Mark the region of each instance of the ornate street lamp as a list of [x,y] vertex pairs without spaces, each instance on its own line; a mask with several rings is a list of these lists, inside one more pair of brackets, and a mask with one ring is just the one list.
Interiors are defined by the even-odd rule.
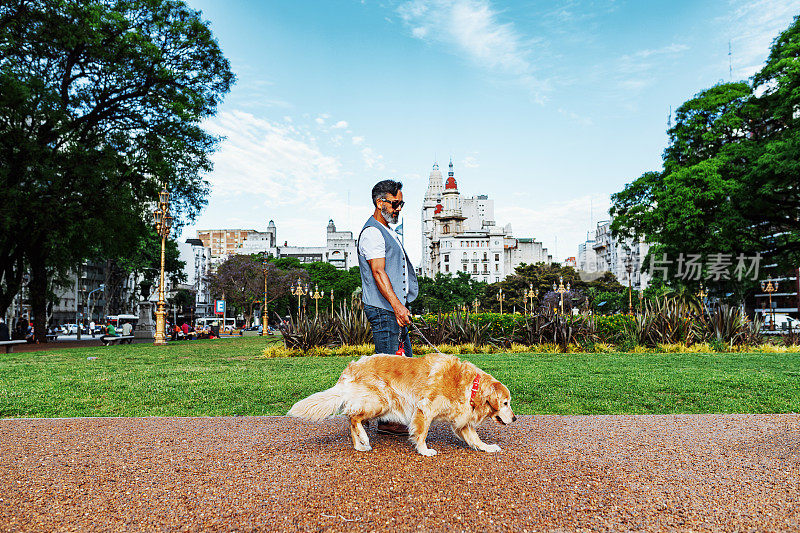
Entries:
[[165,245],[166,239],[170,232],[172,225],[173,218],[169,213],[169,193],[165,186],[159,194],[158,208],[153,211],[153,218],[156,230],[161,239],[160,275],[159,288],[156,316],[156,327],[154,345],[166,345],[166,313],[165,290]]
[[299,277],[297,281],[293,287],[290,292],[298,297],[298,321],[300,320],[301,312],[301,296],[306,296],[309,292],[309,288],[307,284],[305,286],[302,282]]
[[334,291],[332,290],[330,291],[331,309],[331,316],[333,316],[334,312]]
[[772,304],[772,294],[778,290],[778,282],[770,279],[761,282],[761,287],[763,291],[768,293],[769,299],[769,306],[771,310],[772,316],[772,320],[770,326],[770,330],[775,330],[775,312],[774,308]]
[[629,297],[629,315],[632,315],[632,276],[631,276],[633,264],[632,263],[632,258],[629,251],[624,261],[625,267],[627,274],[629,285],[628,295]]
[[529,288],[527,292],[526,290],[524,293],[526,304],[529,299],[530,301],[530,306],[529,308],[531,315],[533,311],[533,299],[538,297],[538,289],[534,292],[533,287],[532,289],[532,284],[529,284]]
[[563,276],[559,276],[559,282],[558,286],[554,281],[553,287],[553,291],[560,293],[560,310],[562,314],[564,313],[563,302],[563,294],[570,291],[570,285],[568,282],[565,289],[563,282]]
[[700,300],[702,308],[703,314],[704,316],[706,312],[705,303],[705,299],[708,293],[704,290],[704,286],[701,282],[699,291],[697,295]]
[[315,301],[315,316],[318,315],[318,309],[319,299],[323,298],[324,296],[324,291],[320,292],[318,286],[319,285],[315,285],[315,290],[311,296]]
[[477,296],[473,302],[474,309],[474,313],[476,314],[478,313],[479,305],[479,301]]
[[498,293],[496,297],[500,303],[500,314],[503,314],[503,300],[504,300],[502,287],[500,288]]
[[268,301],[267,292],[267,279],[268,267],[269,263],[267,254],[265,252],[262,258],[262,270],[264,277],[264,299],[262,317],[262,336],[268,335],[268,312],[267,305]]

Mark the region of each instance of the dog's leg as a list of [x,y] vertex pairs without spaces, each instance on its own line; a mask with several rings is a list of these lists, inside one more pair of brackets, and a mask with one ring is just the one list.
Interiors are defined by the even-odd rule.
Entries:
[[468,424],[458,431],[465,442],[474,449],[492,453],[501,451],[501,448],[495,444],[487,444],[482,441],[472,425]]
[[427,447],[426,440],[427,435],[431,422],[431,418],[420,409],[418,409],[411,422],[409,427],[410,433],[410,439],[415,445],[417,451],[424,456],[432,456],[437,454],[436,450]]
[[358,451],[372,451],[368,436],[362,424],[363,417],[352,416],[350,419],[350,432],[354,447]]

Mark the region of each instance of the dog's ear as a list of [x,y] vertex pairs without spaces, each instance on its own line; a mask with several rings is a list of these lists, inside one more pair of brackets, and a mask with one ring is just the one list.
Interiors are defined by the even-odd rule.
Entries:
[[502,383],[495,381],[487,391],[486,399],[488,403],[495,412],[500,410],[499,400],[502,393]]

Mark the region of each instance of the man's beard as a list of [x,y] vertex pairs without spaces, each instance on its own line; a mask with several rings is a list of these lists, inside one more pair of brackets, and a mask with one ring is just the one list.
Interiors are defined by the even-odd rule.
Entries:
[[381,213],[387,222],[392,224],[396,224],[399,216],[399,212],[392,213],[385,207],[381,207]]

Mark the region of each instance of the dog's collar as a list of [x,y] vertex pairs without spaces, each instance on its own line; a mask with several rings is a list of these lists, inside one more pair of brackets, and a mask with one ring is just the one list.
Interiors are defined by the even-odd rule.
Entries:
[[477,374],[474,380],[472,385],[470,399],[470,403],[474,405],[473,402],[474,397],[479,388],[480,378],[480,374]]

